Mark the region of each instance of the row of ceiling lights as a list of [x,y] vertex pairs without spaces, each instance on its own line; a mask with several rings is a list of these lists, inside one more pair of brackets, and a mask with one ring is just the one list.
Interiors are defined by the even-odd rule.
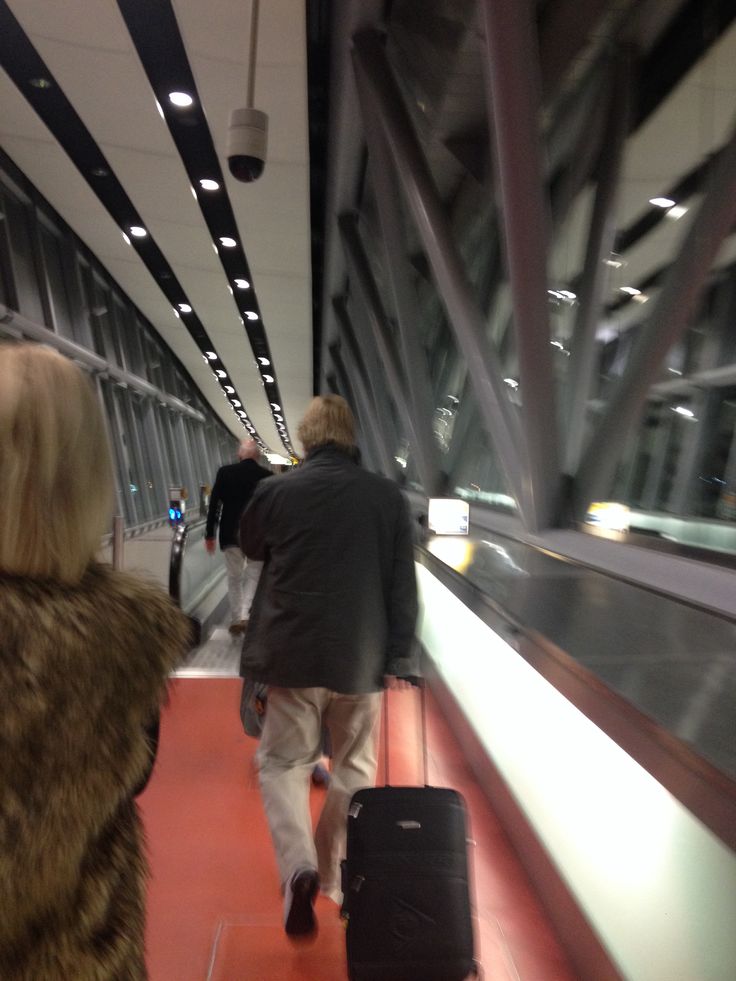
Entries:
[[[273,418],[283,445],[293,457],[294,450],[289,437],[285,420],[281,412],[281,406],[275,402],[270,402]],[[169,103],[176,108],[187,109],[194,105],[194,99],[189,93],[181,91],[173,91],[168,94]],[[255,360],[264,385],[271,385],[275,383],[270,359],[259,355]],[[232,403],[237,414],[243,418],[245,426],[251,433],[255,432],[239,400],[231,397],[232,391],[227,391],[231,386],[225,386],[225,393]],[[212,178],[199,178],[199,185],[205,192],[214,192],[220,190],[220,182]],[[241,309],[237,306],[241,313],[241,324],[246,319],[252,322],[260,320],[258,312],[251,309]],[[236,289],[246,292],[252,288],[248,279],[239,277],[232,280]],[[230,236],[218,236],[221,247],[230,249],[238,246],[237,240]],[[191,312],[191,306],[179,304],[179,311],[186,313]],[[161,117],[165,119],[165,114],[161,105],[157,99],[156,104]],[[214,376],[220,380],[225,377],[225,373],[219,369]],[[233,286],[227,284],[231,295],[235,296]],[[205,360],[213,360],[210,356],[213,352],[207,352]],[[218,246],[213,243],[214,253],[219,254]],[[192,195],[198,200],[196,190],[192,187]],[[270,368],[271,372],[264,370]],[[175,310],[177,317],[179,312]]]
[[[203,358],[211,369],[232,409],[239,421],[263,450],[267,451],[267,446],[257,432],[236,394],[234,386],[225,383],[230,381],[224,368],[218,366],[221,362],[216,352],[202,345],[202,338],[199,343]],[[133,224],[121,232],[127,244],[133,245],[133,238],[140,246],[148,236],[148,230],[141,225]],[[29,83],[32,88],[45,92],[54,88],[54,82],[44,76],[36,76],[29,79]],[[184,93],[171,92],[170,99],[174,105],[191,105],[191,98]],[[173,309],[176,316],[180,318],[182,313],[193,314],[193,308],[186,300],[182,300]],[[94,167],[91,173],[95,178],[107,178],[111,176],[110,170],[105,167]],[[218,182],[204,177],[199,183],[204,190],[216,190],[220,186]],[[244,279],[234,279],[237,289],[249,289],[250,283]],[[223,237],[220,241],[223,247],[233,247],[237,244],[234,239]],[[248,319],[258,319],[258,313],[249,310],[243,312]],[[285,430],[279,429],[283,442]]]

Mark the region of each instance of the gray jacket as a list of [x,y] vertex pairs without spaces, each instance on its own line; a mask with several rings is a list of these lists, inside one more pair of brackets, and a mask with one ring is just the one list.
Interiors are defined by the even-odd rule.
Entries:
[[417,597],[410,518],[404,495],[392,481],[362,469],[349,454],[330,444],[312,451],[301,468],[259,483],[240,523],[241,548],[248,557],[265,562],[251,612],[241,660],[241,675],[267,684],[284,687],[323,687],[349,695],[381,690],[384,674],[409,675],[418,673],[411,655],[417,610]]

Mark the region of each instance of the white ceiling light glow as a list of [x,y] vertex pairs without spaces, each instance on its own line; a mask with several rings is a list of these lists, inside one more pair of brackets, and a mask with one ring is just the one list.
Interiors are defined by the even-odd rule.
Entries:
[[653,197],[655,198],[649,199],[649,203],[656,207],[667,209],[672,207],[676,202],[673,200],[666,197]]
[[250,283],[245,279],[235,279],[235,285],[240,289],[247,289],[250,287]]
[[169,101],[174,105],[180,108],[189,108],[193,103],[193,97],[187,93],[175,91],[173,92],[169,93]]
[[178,306],[180,311],[184,313],[189,313],[192,311],[192,307],[186,303],[179,303]]
[[130,227],[130,233],[135,237],[139,238],[146,237],[147,233],[146,229],[140,226],[135,225]]
[[633,287],[628,286],[620,287],[620,291],[625,293],[631,296],[637,296],[641,294],[640,290]]
[[257,313],[253,311],[245,311],[246,318],[250,321],[257,321],[259,318]]
[[206,178],[199,181],[200,186],[203,190],[212,191],[218,190],[220,186],[218,182],[212,179],[206,179]]
[[219,238],[220,243],[225,247],[230,248],[235,247],[237,244],[236,240],[230,237],[224,236]]
[[267,366],[271,364],[270,360],[267,358],[263,357],[259,357],[258,360],[261,366]]

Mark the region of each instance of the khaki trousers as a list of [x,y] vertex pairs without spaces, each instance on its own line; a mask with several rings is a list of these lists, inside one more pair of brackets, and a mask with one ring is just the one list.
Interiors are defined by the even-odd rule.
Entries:
[[[339,903],[341,899],[340,862],[345,856],[347,813],[350,798],[357,789],[374,786],[377,760],[377,740],[381,693],[344,695],[319,687],[295,689],[269,687],[265,724],[256,758],[263,802],[275,849],[282,886],[301,868],[316,868],[319,873],[322,892]],[[331,780],[317,826],[313,833],[309,800],[311,774],[322,753],[322,724],[328,727],[333,751]]]
[[226,567],[228,586],[228,594],[232,623],[238,623],[248,618],[262,568],[264,563],[246,559],[240,548],[232,545],[223,550]]

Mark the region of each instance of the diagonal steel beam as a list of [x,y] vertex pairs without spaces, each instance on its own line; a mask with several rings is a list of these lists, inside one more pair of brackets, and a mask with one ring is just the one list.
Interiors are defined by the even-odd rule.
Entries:
[[[430,496],[437,492],[440,482],[439,449],[434,438],[431,425],[434,409],[429,370],[417,323],[417,295],[412,283],[406,243],[402,227],[402,204],[390,155],[381,132],[376,128],[365,126],[369,155],[369,169],[376,198],[388,279],[395,313],[412,418],[418,447],[418,458],[426,474],[425,488]],[[361,101],[361,110],[365,118],[367,111]]]
[[428,496],[433,495],[437,481],[438,472],[433,462],[429,447],[407,398],[407,379],[401,365],[378,287],[375,282],[357,225],[355,214],[343,214],[337,219],[348,264],[363,301],[363,308],[371,330],[375,347],[379,354],[392,398],[401,416],[404,429],[413,453],[419,478]]
[[731,232],[736,221],[736,126],[728,142],[719,154],[701,206],[682,242],[676,260],[670,265],[650,317],[643,327],[631,353],[628,368],[612,394],[601,422],[589,441],[580,465],[574,490],[576,511],[579,517],[584,516],[588,504],[604,495],[608,490],[630,429],[637,421],[651,385],[656,379],[666,353],[684,331],[706,284],[714,259],[725,237]]
[[459,349],[467,365],[476,397],[482,422],[496,449],[521,513],[526,514],[526,493],[523,479],[520,448],[523,444],[523,436],[508,399],[496,357],[486,339],[485,324],[462,264],[451,229],[399,89],[383,50],[379,33],[373,29],[355,36],[353,54],[357,82],[366,110],[365,128],[378,127],[383,132],[410,209],[418,230]]
[[338,342],[333,342],[328,348],[334,369],[339,392],[346,400],[353,409],[358,425],[361,437],[360,442],[362,454],[366,464],[370,469],[377,470],[382,468],[376,464],[376,455],[375,444],[377,433],[374,420],[357,395],[342,358]]
[[625,142],[629,129],[632,104],[632,50],[628,47],[621,50],[617,58],[610,91],[605,142],[601,152],[597,186],[589,231],[577,311],[571,345],[571,354],[566,385],[566,398],[567,441],[565,449],[565,473],[574,474],[580,461],[586,429],[586,416],[592,385],[596,356],[595,332],[602,309],[608,269],[604,262],[611,252],[616,232],[616,201],[619,188]]
[[487,55],[486,76],[488,112],[491,118],[502,204],[502,215],[520,373],[521,417],[525,434],[528,505],[527,520],[536,530],[551,526],[555,520],[561,486],[554,381],[549,330],[546,261],[548,210],[544,197],[544,183],[539,122],[540,108],[539,59],[530,0],[483,0]]
[[385,475],[391,477],[395,475],[396,468],[393,461],[386,429],[377,410],[376,401],[371,392],[369,382],[363,366],[357,341],[348,310],[343,298],[333,298],[332,304],[340,337],[343,343],[342,351],[344,366],[360,409],[360,414],[370,435],[376,459],[380,462],[380,468]]

